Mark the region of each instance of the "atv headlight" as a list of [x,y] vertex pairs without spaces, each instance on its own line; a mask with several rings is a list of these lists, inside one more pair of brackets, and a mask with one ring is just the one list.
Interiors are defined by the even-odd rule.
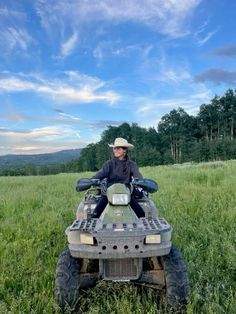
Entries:
[[71,244],[79,245],[80,244],[86,244],[93,245],[94,243],[94,239],[92,235],[84,233],[80,233],[79,231],[75,230],[71,231],[70,230],[67,234],[68,242]]
[[81,233],[80,236],[80,240],[81,244],[87,244],[92,245],[94,244],[94,240],[93,236],[89,234]]
[[67,234],[68,242],[71,244],[80,244],[80,235],[78,231],[71,231],[69,230]]
[[147,235],[145,239],[145,243],[148,244],[157,244],[161,243],[161,238],[160,234],[155,234],[157,235]]
[[115,205],[128,205],[129,201],[129,199],[128,194],[113,194],[112,197],[112,204]]

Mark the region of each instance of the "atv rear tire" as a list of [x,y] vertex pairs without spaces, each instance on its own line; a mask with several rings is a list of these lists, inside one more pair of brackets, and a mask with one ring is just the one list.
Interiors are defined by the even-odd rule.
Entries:
[[190,289],[188,276],[183,258],[178,249],[172,244],[171,252],[167,255],[162,257],[161,259],[163,266],[165,275],[166,285],[164,300],[167,307],[173,310],[179,310],[183,308],[187,305],[189,293]]
[[70,254],[70,250],[66,250],[60,254],[58,261],[56,270],[55,287],[55,301],[62,311],[67,309],[67,308],[71,310],[75,308],[77,304],[79,295],[80,279],[80,270],[82,259],[73,258]]

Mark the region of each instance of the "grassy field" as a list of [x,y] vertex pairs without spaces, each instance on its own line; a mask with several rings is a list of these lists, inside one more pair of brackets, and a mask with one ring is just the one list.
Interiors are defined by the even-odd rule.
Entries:
[[[156,180],[159,184],[159,192],[152,196],[159,209],[160,216],[164,216],[174,228],[173,241],[181,251],[186,262],[191,285],[191,291],[190,302],[187,309],[187,313],[219,313],[236,314],[236,166],[236,161],[179,165],[141,168],[142,175]],[[66,248],[65,229],[74,219],[77,205],[83,194],[75,193],[75,182],[80,177],[90,177],[91,173],[81,174],[62,174],[53,176],[37,177],[0,177],[0,313],[53,313],[54,274],[59,253]],[[142,313],[163,313],[155,302],[156,292],[149,290],[139,289],[128,284],[122,284],[122,290],[119,284],[100,282],[95,288],[88,292],[87,297],[81,297],[79,313],[117,313],[121,314]]]

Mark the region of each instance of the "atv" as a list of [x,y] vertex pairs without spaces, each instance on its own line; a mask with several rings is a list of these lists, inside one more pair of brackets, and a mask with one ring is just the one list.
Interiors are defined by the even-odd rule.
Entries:
[[[128,282],[160,290],[166,307],[175,310],[183,309],[188,302],[189,286],[189,281],[184,261],[176,246],[172,244],[171,239],[172,228],[166,220],[158,215],[158,211],[149,194],[156,192],[158,187],[155,181],[148,179],[135,179],[129,188],[125,185],[120,183],[114,184],[106,189],[106,182],[95,179],[81,179],[77,181],[76,191],[86,191],[76,213],[76,220],[65,230],[68,242],[68,249],[59,256],[56,272],[55,287],[55,301],[63,311],[67,308],[74,309],[78,306],[78,300],[81,292],[96,285],[97,281],[102,279],[107,281]],[[102,194],[107,196],[109,202],[99,218],[93,218],[93,212]],[[138,218],[129,204],[132,192],[145,213],[145,217]]]

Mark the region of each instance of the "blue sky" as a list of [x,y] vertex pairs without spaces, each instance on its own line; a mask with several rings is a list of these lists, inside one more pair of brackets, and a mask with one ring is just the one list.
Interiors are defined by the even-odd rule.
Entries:
[[229,88],[235,89],[236,77],[236,40],[235,36],[236,22],[236,1],[226,0],[118,0],[38,0],[30,1],[0,0],[0,156],[11,153],[26,154],[51,152],[67,149],[85,147],[87,144],[97,142],[108,125],[118,125],[123,122],[136,123],[144,127],[156,127],[161,117],[174,108],[182,107],[187,112],[193,115],[197,113],[201,104],[208,103],[216,94],[220,96]]

